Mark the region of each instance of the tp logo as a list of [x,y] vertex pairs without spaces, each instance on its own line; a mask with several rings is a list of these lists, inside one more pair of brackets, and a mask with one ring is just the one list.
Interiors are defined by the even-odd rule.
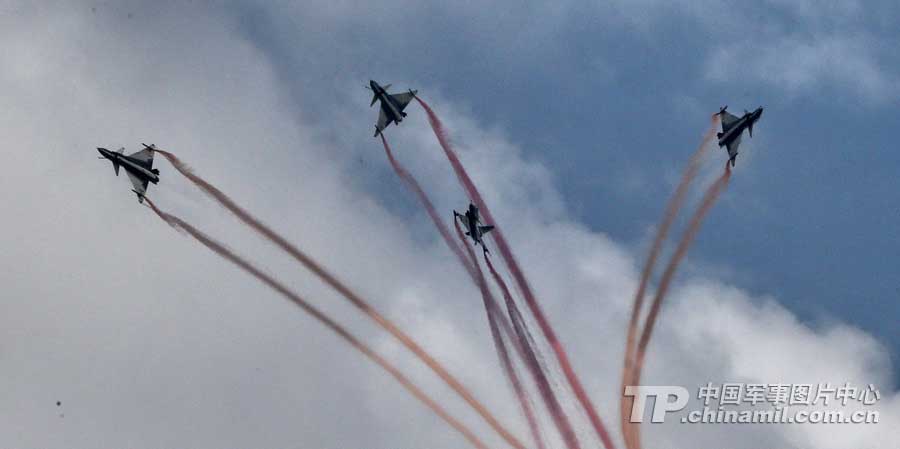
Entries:
[[[666,412],[682,410],[687,405],[690,395],[686,388],[678,386],[626,386],[624,394],[634,398],[631,413],[630,422],[635,423],[639,423],[643,422],[643,417],[646,404],[648,397],[654,397],[654,401],[653,410],[651,418],[651,423],[660,423],[664,422]],[[674,396],[674,400],[668,400]]]

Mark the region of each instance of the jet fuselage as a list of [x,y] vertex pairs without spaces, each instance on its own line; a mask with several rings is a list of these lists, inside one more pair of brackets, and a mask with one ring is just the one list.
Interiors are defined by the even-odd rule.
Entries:
[[138,178],[157,185],[159,179],[159,170],[146,168],[142,162],[118,152],[109,151],[108,149],[98,147],[97,149],[101,156],[108,159],[113,163],[115,171],[117,175],[120,166],[125,168],[129,173]]
[[375,100],[380,101],[384,110],[387,115],[389,120],[399,124],[405,115],[401,110],[402,109],[387,92],[387,91],[374,80],[370,80],[370,87],[374,94],[373,105]]
[[718,140],[718,144],[720,147],[728,145],[743,133],[744,129],[748,129],[751,137],[753,126],[761,117],[763,110],[761,106],[754,111],[745,113],[728,131],[722,133]]
[[471,236],[477,245],[478,243],[482,243],[482,234],[479,225],[480,220],[478,208],[471,203],[464,215],[469,236]]

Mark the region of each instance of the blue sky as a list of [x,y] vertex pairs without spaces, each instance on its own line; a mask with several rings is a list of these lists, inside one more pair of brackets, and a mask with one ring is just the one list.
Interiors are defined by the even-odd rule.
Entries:
[[491,17],[467,22],[465,14],[440,14],[441,7],[400,7],[383,14],[375,13],[307,33],[298,18],[251,10],[241,19],[241,31],[271,57],[289,90],[328,103],[331,89],[349,89],[351,95],[369,76],[401,88],[428,86],[468,107],[471,116],[485,126],[499,128],[531,158],[549,166],[571,212],[594,230],[641,247],[672,190],[674,180],[705,129],[708,114],[727,104],[734,113],[762,105],[767,108],[752,140],[745,139],[735,178],[721,205],[711,214],[692,252],[693,258],[732,277],[732,282],[754,293],[773,295],[808,324],[842,320],[873,333],[890,347],[895,365],[900,358],[900,329],[890,317],[900,315],[900,273],[893,262],[900,258],[900,241],[895,230],[900,222],[900,153],[894,151],[893,117],[900,117],[900,68],[895,44],[900,34],[886,17],[898,17],[896,4],[839,2],[829,7],[806,2],[710,3],[694,7],[651,2],[605,6],[574,4],[518,12],[488,8]]
[[[672,422],[642,428],[648,447],[708,447],[891,448],[900,413],[898,315],[900,194],[893,128],[900,113],[900,52],[897,48],[900,5],[890,2],[616,0],[607,2],[451,3],[393,0],[372,4],[347,1],[245,1],[226,2],[13,2],[0,6],[0,130],[0,152],[8,168],[0,178],[0,287],[0,394],[0,445],[12,447],[460,447],[462,439],[380,370],[275,294],[161,222],[135,202],[128,182],[95,157],[98,146],[136,151],[141,141],[168,149],[343,279],[441,360],[518,434],[527,431],[502,376],[478,294],[403,184],[394,176],[372,131],[377,113],[364,86],[370,78],[419,91],[445,122],[462,160],[487,200],[604,420],[616,422],[625,327],[641,263],[661,212],[687,160],[717,109],[767,108],[751,139],[744,138],[731,184],[707,220],[667,299],[649,349],[643,384],[692,386],[723,382],[876,384],[882,393],[880,425],[687,426]],[[152,200],[248,257],[351,329],[494,446],[503,444],[472,412],[407,352],[310,274],[237,222],[160,160],[161,182],[148,190]],[[401,125],[386,130],[395,151],[447,217],[467,202],[418,105]],[[599,445],[571,400],[563,401],[586,448]],[[726,156],[714,148],[697,182],[702,185],[717,175]]]

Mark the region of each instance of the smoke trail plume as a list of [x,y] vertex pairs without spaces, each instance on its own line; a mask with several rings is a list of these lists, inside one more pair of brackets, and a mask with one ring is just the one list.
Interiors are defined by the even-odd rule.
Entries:
[[185,232],[212,251],[250,274],[266,285],[286,298],[331,330],[390,374],[406,389],[456,430],[475,447],[481,449],[488,447],[464,425],[453,417],[425,392],[421,390],[397,368],[336,322],[271,276],[265,273],[223,245],[176,216],[160,211],[150,199],[145,197],[146,203],[162,220],[177,230]]
[[[687,228],[677,246],[661,277],[659,287],[654,297],[644,324],[642,333],[635,352],[635,363],[629,385],[639,385],[646,352],[662,303],[666,295],[677,268],[689,249],[700,228],[705,217],[728,184],[731,174],[730,167],[726,161],[724,173],[708,188],[701,200],[700,206],[692,217]],[[632,437],[635,449],[640,449],[640,433],[635,431]]]
[[539,361],[536,355],[536,348],[531,339],[523,318],[514,301],[506,284],[494,268],[489,258],[485,253],[484,260],[495,281],[500,288],[505,300],[508,313],[517,337],[524,351],[523,358],[526,365],[534,376],[540,394],[558,430],[569,448],[580,448],[577,437],[548,380],[547,371]]
[[[437,212],[435,207],[414,176],[410,173],[396,160],[384,134],[380,134],[386,155],[393,169],[398,176],[416,195],[446,243],[457,257],[459,261],[468,272],[473,281],[480,289],[494,344],[506,376],[510,382],[530,429],[533,438],[538,449],[544,449],[542,436],[529,399],[512,362],[500,331],[500,323],[504,328],[508,339],[513,340],[509,326],[503,318],[490,291],[485,288],[483,276],[480,272],[476,270],[474,255],[470,252],[470,258],[466,258],[460,245],[452,238],[448,229]],[[462,245],[465,245],[465,239],[461,237]],[[457,224],[457,232],[462,236]]]
[[[473,252],[466,242],[458,223],[454,220],[459,242],[453,241],[446,226],[440,218],[430,200],[415,178],[394,158],[393,153],[383,134],[382,141],[387,156],[395,172],[415,193],[426,210],[447,244],[455,253],[481,291],[492,332],[492,336],[498,322],[503,325],[507,336],[513,343],[535,383],[559,431],[568,447],[575,448],[580,447],[573,430],[551,388],[543,367],[538,363],[534,346],[526,336],[528,332],[515,304],[511,302],[508,290],[500,278],[501,284],[508,299],[507,306],[512,317],[514,312],[519,322],[513,321],[515,335],[510,335],[509,325],[503,317],[492,295],[485,285],[484,277]],[[516,374],[512,371],[514,367],[503,360],[503,354],[499,354],[505,370],[515,390]],[[528,418],[528,408],[522,400],[527,400],[516,391],[527,419],[531,422],[533,418]],[[494,334],[494,341],[498,352],[507,350],[500,346],[504,343]],[[463,247],[468,251],[468,259],[462,254]]]
[[528,342],[524,342],[510,329],[510,325],[505,318],[496,300],[488,287],[484,276],[473,249],[467,243],[458,221],[454,220],[454,227],[461,245],[467,252],[472,265],[477,275],[476,279],[476,283],[481,291],[485,304],[486,308],[493,321],[503,325],[506,337],[511,341],[519,356],[524,361],[525,365],[536,384],[540,385],[540,376],[544,373],[536,372],[533,365],[528,363],[528,355],[531,349],[526,346]]
[[510,432],[499,421],[485,406],[440,363],[409,336],[314,260],[273,230],[261,222],[237,204],[216,187],[194,173],[191,169],[172,153],[158,149],[153,149],[165,157],[180,173],[236,216],[241,221],[273,243],[311,271],[379,325],[412,352],[474,409],[490,427],[496,431],[507,443],[518,449],[524,449],[522,443]]
[[473,279],[477,279],[474,269],[470,260],[466,258],[462,248],[452,237],[448,228],[441,219],[432,202],[413,175],[406,170],[395,158],[392,151],[383,134],[381,136],[386,155],[394,171],[401,179],[416,195],[418,199],[426,211],[447,245],[453,251],[457,258]]
[[[704,135],[702,141],[691,157],[674,192],[667,205],[643,268],[637,290],[635,294],[630,320],[628,324],[621,386],[619,391],[624,393],[624,388],[631,378],[635,360],[635,342],[637,331],[638,319],[640,315],[647,286],[657,259],[669,230],[685,200],[688,188],[698,172],[701,160],[718,127],[718,113],[711,116],[710,127]],[[636,426],[628,418],[633,404],[633,398],[622,394],[620,401],[620,426],[627,449],[633,448],[631,441]]]
[[521,381],[510,356],[507,347],[499,330],[498,323],[498,314],[496,308],[486,307],[486,312],[493,341],[505,373],[510,382],[525,417],[537,449],[545,449],[541,430],[535,415],[533,405]]
[[[490,304],[486,296],[482,294],[486,312],[493,341],[505,373],[510,382],[527,422],[535,444],[538,449],[545,449],[542,433],[534,412],[533,406],[521,381],[510,356],[499,327],[498,322],[504,318],[497,307]],[[507,338],[511,339],[511,335],[507,332]]]
[[609,435],[590,398],[584,389],[569,360],[568,356],[551,325],[546,318],[513,254],[504,237],[500,227],[494,218],[452,147],[442,123],[431,108],[417,95],[416,99],[427,113],[429,122],[439,143],[452,166],[459,181],[475,204],[479,207],[488,222],[495,226],[492,235],[503,259],[522,293],[531,312],[552,349],[561,368],[580,405],[587,415],[595,432],[607,449],[614,449],[614,444]]

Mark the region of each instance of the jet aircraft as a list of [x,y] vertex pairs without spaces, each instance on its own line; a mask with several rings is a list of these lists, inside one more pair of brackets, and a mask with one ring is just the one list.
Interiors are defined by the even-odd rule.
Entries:
[[152,168],[155,146],[143,144],[144,149],[129,155],[124,155],[124,147],[114,152],[103,148],[96,148],[101,155],[100,159],[108,159],[112,162],[116,175],[118,176],[120,166],[124,168],[134,187],[132,190],[137,196],[140,203],[142,203],[149,183],[157,184],[159,180],[159,170]]
[[394,94],[388,94],[387,90],[392,85],[380,86],[375,80],[371,80],[367,88],[373,91],[373,97],[369,107],[374,105],[376,101],[380,101],[380,112],[378,120],[375,126],[376,130],[374,136],[377,137],[391,123],[399,124],[407,114],[403,111],[410,102],[415,96],[418,91],[410,90],[406,93]]
[[485,253],[489,252],[483,241],[483,235],[494,229],[494,225],[480,225],[479,209],[473,204],[471,202],[465,214],[461,214],[454,210],[454,218],[460,220],[467,230],[464,235],[470,236],[473,240],[476,246],[481,243]]
[[727,104],[717,113],[721,118],[722,126],[722,132],[717,133],[718,141],[718,145],[727,149],[732,167],[735,165],[735,159],[738,153],[738,147],[740,143],[743,130],[747,129],[751,138],[754,124],[759,120],[763,111],[762,106],[751,112],[745,111],[742,117],[735,116],[726,111]]

